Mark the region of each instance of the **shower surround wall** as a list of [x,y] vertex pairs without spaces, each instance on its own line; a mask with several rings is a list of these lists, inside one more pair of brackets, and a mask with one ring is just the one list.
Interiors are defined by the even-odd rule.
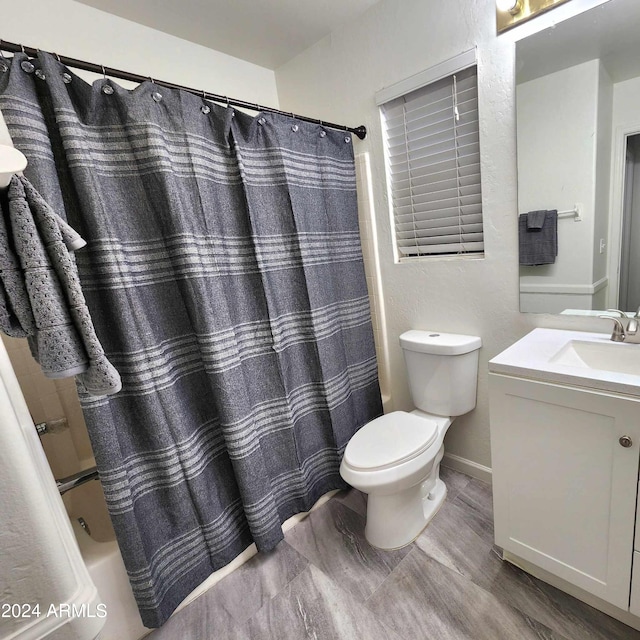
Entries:
[[[354,20],[350,21],[275,71],[281,108],[337,121],[365,123],[369,132],[365,141],[357,143],[356,152],[370,152],[373,186],[373,200],[387,327],[385,336],[389,346],[390,391],[394,409],[412,409],[398,336],[408,328],[436,330],[483,336],[483,348],[480,354],[477,410],[456,420],[447,434],[445,463],[487,480],[490,476],[489,418],[487,384],[487,361],[535,326],[563,327],[608,331],[607,325],[602,321],[519,313],[518,287],[516,133],[515,108],[515,49],[509,34],[496,37],[495,0],[458,0],[449,3],[438,0],[383,0]],[[431,258],[400,264],[394,264],[380,117],[374,99],[375,92],[477,46],[478,60],[480,132],[485,246],[485,258]],[[550,25],[552,21],[578,13],[601,1],[574,0],[518,28],[533,31]]]

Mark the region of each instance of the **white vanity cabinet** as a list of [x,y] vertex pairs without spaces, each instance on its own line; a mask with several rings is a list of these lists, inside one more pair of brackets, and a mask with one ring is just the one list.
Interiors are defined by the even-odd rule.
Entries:
[[[640,397],[566,384],[536,380],[494,372],[489,375],[495,534],[496,544],[506,551],[624,611],[640,615],[640,531],[634,546],[640,443]],[[632,568],[636,575],[632,591]]]

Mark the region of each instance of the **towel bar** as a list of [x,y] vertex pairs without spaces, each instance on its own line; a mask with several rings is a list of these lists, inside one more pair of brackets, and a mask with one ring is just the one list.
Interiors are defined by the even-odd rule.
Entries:
[[579,203],[576,203],[573,209],[564,211],[558,211],[558,218],[573,218],[574,222],[578,222],[582,221],[582,213],[583,205]]

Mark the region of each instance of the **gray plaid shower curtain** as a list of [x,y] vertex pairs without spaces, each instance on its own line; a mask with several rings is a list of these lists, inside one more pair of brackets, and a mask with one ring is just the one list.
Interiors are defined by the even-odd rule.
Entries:
[[145,626],[161,625],[182,599],[212,572],[228,563],[254,541],[263,552],[282,540],[281,522],[297,512],[308,510],[324,492],[345,486],[337,471],[345,445],[357,429],[382,412],[357,217],[353,149],[349,135],[265,112],[254,117],[202,101],[200,97],[147,82],[130,91],[104,78],[89,84],[44,52],[35,61],[17,53],[6,72],[0,64],[0,107],[14,142],[30,161],[25,174],[47,201],[89,242],[76,256],[84,293],[101,343],[123,379],[123,391],[113,396],[82,396],[81,401],[112,520]]

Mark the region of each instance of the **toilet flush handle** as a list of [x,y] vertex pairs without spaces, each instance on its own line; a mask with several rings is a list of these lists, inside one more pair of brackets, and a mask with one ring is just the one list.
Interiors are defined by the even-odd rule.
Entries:
[[619,441],[620,445],[626,448],[628,448],[632,446],[632,440],[629,436],[625,435],[621,437],[620,437]]

